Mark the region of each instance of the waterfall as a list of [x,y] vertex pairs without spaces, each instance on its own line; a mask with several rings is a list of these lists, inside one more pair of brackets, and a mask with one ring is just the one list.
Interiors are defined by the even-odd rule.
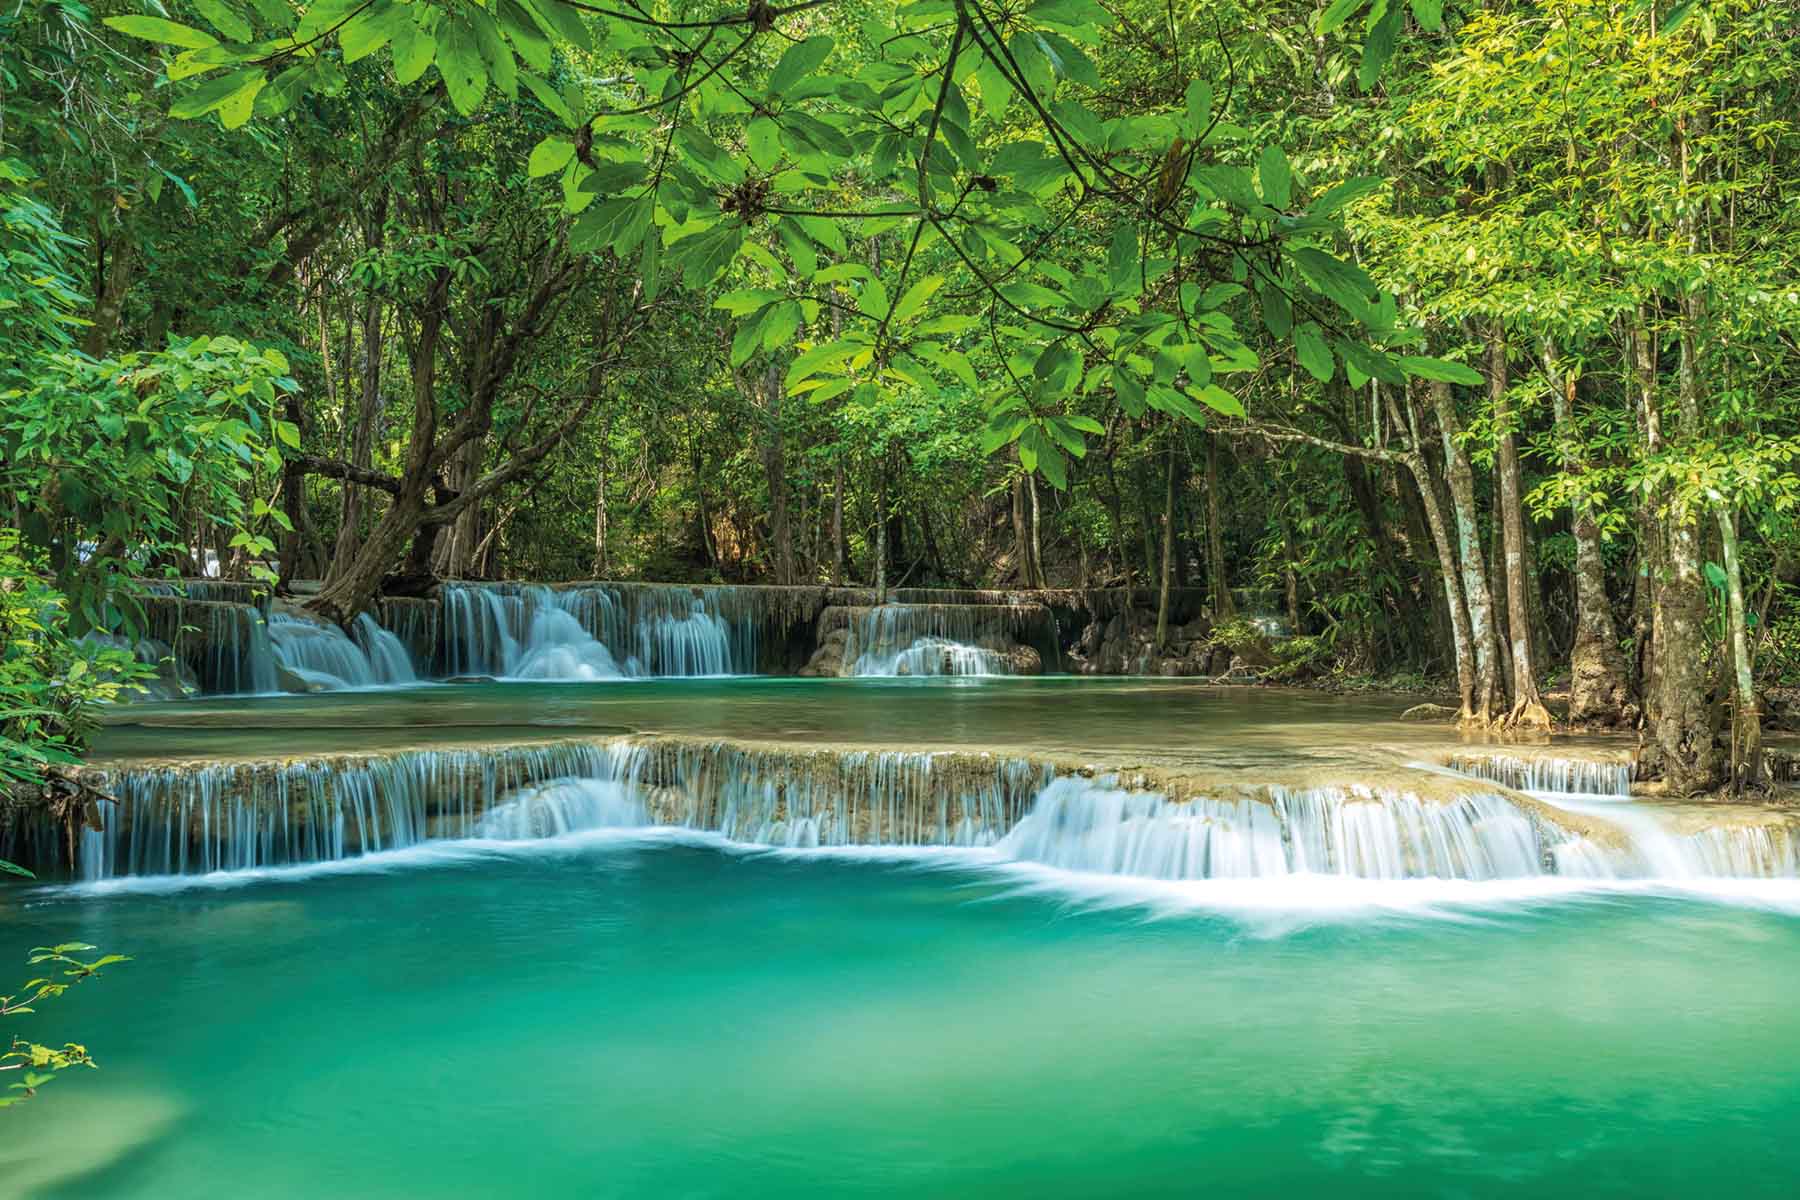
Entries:
[[579,830],[649,825],[650,817],[641,796],[632,788],[613,780],[564,778],[522,789],[484,814],[475,825],[475,836],[514,840],[547,838]]
[[704,676],[754,673],[758,665],[758,620],[751,605],[732,602],[741,589],[594,585],[567,587],[453,584],[442,588],[441,632],[445,670],[452,676],[477,675],[548,680],[589,680],[627,676]]
[[1474,793],[1442,804],[1402,793],[1355,788],[1267,789],[1267,797],[1199,798],[1177,803],[1157,793],[1122,790],[1112,781],[1070,777],[1055,780],[1039,795],[1035,807],[999,845],[1007,857],[1072,870],[1164,880],[1239,879],[1314,874],[1372,879],[1441,878],[1485,881],[1543,875],[1548,846],[1561,838],[1500,797]]
[[1051,620],[1048,608],[1033,604],[974,604],[954,606],[935,604],[889,604],[872,607],[851,607],[840,611],[849,631],[843,655],[846,676],[1009,675],[1019,673],[1014,662],[1018,641],[1043,641],[1043,632]]
[[[120,768],[95,782],[120,802],[106,808],[106,829],[81,835],[78,873],[90,881],[124,875],[205,873],[345,859],[431,840],[473,837],[531,839],[596,828],[654,825],[714,833],[742,843],[789,848],[875,846],[987,847],[992,860],[1039,864],[1071,871],[1172,881],[1285,878],[1515,880],[1546,876],[1659,881],[1800,876],[1800,827],[1775,815],[1743,814],[1682,833],[1620,802],[1589,798],[1617,835],[1559,824],[1555,809],[1480,785],[1459,793],[1391,787],[1250,785],[1178,799],[1111,779],[1061,776],[1044,763],[983,753],[815,749],[669,737],[629,737],[315,758]],[[0,838],[28,850],[50,835],[22,826]]]
[[201,767],[157,766],[119,770],[104,782],[120,802],[103,829],[82,834],[79,873],[87,880],[146,874],[197,874],[343,859],[444,837],[531,838],[593,828],[651,823],[717,833],[742,842],[785,847],[872,845],[989,845],[1017,821],[1051,775],[1042,765],[976,754],[800,750],[656,739],[548,744],[214,764]]
[[196,874],[333,860],[413,845],[429,838],[467,836],[500,796],[532,783],[571,776],[600,777],[603,773],[604,750],[581,742],[485,749],[421,750],[384,755],[313,759],[290,762],[258,761],[128,769],[116,772],[107,782],[119,805],[108,811],[104,830],[84,830],[79,850],[79,874],[88,881],[126,875]]
[[283,670],[313,691],[358,688],[416,682],[417,677],[406,649],[392,633],[381,628],[369,614],[359,615],[353,624],[354,640],[333,624],[276,611],[267,618],[267,635],[274,658]]
[[1628,761],[1573,759],[1545,756],[1517,756],[1498,754],[1466,753],[1450,755],[1444,763],[1451,769],[1527,793],[1630,797],[1634,764]]
[[1680,809],[1634,800],[1630,794],[1634,763],[1486,754],[1457,754],[1445,759],[1450,770],[1509,786],[1567,811],[1600,817],[1626,832],[1630,843],[1626,850],[1606,856],[1571,849],[1559,871],[1596,877],[1645,877],[1673,880],[1800,877],[1800,829],[1793,821],[1773,814],[1731,823],[1712,823],[1691,832],[1683,829]]

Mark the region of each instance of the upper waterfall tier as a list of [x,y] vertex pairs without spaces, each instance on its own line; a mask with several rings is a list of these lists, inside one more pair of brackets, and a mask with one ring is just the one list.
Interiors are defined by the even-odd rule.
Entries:
[[[146,662],[172,661],[171,677],[155,694],[247,694],[377,686],[426,679],[481,677],[566,681],[620,678],[765,674],[857,675],[1032,674],[1066,667],[1065,640],[1087,625],[1157,600],[1147,592],[1116,589],[1016,591],[922,588],[699,585],[593,581],[556,584],[448,582],[423,597],[386,597],[339,639],[302,611],[249,583],[195,580],[150,583],[151,637],[137,648]],[[1198,589],[1176,589],[1171,601],[1177,621],[1198,614],[1203,597]]]

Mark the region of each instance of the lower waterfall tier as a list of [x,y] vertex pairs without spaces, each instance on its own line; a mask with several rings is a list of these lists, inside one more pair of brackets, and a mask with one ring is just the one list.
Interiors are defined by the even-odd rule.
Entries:
[[778,847],[906,846],[983,847],[993,858],[1079,872],[1168,881],[1321,877],[1493,881],[1554,875],[1590,879],[1671,879],[1800,876],[1800,838],[1786,821],[1723,823],[1673,832],[1624,804],[1556,805],[1485,783],[1421,774],[1416,783],[1297,785],[1094,777],[1066,766],[983,753],[815,749],[670,737],[626,738],[321,758],[125,768],[101,782],[119,799],[100,830],[82,834],[76,873],[88,881],[133,875],[196,874],[338,860],[444,838],[541,838],[614,827],[668,826],[712,833],[740,843]]

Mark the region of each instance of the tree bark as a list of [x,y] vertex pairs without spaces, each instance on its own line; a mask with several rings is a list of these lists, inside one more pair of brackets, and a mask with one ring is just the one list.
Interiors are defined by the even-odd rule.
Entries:
[[1729,762],[1729,785],[1735,795],[1764,786],[1760,702],[1755,688],[1749,642],[1735,515],[1728,506],[1719,502],[1714,509],[1721,536],[1729,615],[1729,635],[1734,681],[1733,715]]
[[1208,578],[1209,594],[1215,621],[1229,621],[1235,616],[1235,605],[1231,592],[1223,539],[1223,521],[1219,493],[1219,477],[1216,435],[1208,434],[1205,461],[1205,482],[1207,513]]
[[1478,725],[1494,721],[1498,678],[1498,649],[1493,620],[1493,607],[1474,500],[1473,474],[1469,459],[1459,440],[1460,426],[1449,384],[1433,380],[1430,389],[1444,447],[1446,471],[1455,523],[1463,597],[1467,608],[1474,663],[1473,685],[1468,718]]
[[1175,548],[1176,449],[1177,441],[1176,431],[1172,427],[1168,431],[1168,441],[1165,484],[1161,571],[1156,629],[1156,642],[1159,653],[1167,651]]
[[1547,730],[1552,722],[1539,693],[1532,649],[1532,621],[1529,607],[1532,589],[1527,569],[1519,463],[1508,395],[1507,346],[1503,329],[1496,321],[1488,334],[1488,387],[1496,425],[1498,493],[1502,519],[1508,604],[1508,626],[1511,637],[1514,682],[1513,703],[1506,722],[1516,728]]
[[610,443],[610,419],[602,427],[596,474],[593,556],[591,570],[595,579],[607,579],[609,570],[608,551],[608,495]]
[[831,521],[832,560],[830,578],[834,586],[843,585],[846,561],[845,522],[845,472],[841,458],[834,462],[833,497]]
[[117,332],[136,263],[136,245],[121,225],[115,237],[103,243],[103,251],[110,252],[95,300],[92,322],[84,336],[82,346],[84,352],[95,358],[104,357],[112,338]]
[[[1598,524],[1590,503],[1578,493],[1571,502],[1571,526],[1575,549],[1576,620],[1570,659],[1569,724],[1580,727],[1621,728],[1634,723],[1638,712],[1630,692],[1628,672],[1606,590],[1605,565],[1602,555]],[[1560,373],[1554,343],[1547,339],[1542,347],[1546,371],[1550,378],[1557,440],[1561,448],[1564,473],[1578,479],[1584,470],[1573,413],[1578,390],[1574,376]]]
[[[1693,514],[1672,503],[1665,491],[1645,499],[1653,510],[1667,510],[1660,516],[1662,561],[1653,605],[1655,649],[1654,689],[1649,693],[1651,740],[1640,755],[1649,773],[1660,774],[1672,792],[1688,796],[1712,789],[1720,780],[1723,771],[1712,730],[1703,634],[1706,605],[1697,527]],[[1682,330],[1678,390],[1680,432],[1685,442],[1698,427],[1698,381],[1691,330]],[[1654,390],[1646,398],[1647,449],[1654,454],[1667,449]]]
[[[360,397],[349,457],[350,465],[366,470],[372,466],[374,441],[383,411],[382,380],[382,359],[384,348],[383,302],[372,288],[364,303],[362,318],[362,361]],[[361,489],[346,478],[342,491],[339,529],[331,570],[335,575],[339,563],[346,563],[354,557],[360,540],[363,500]],[[386,216],[386,199],[384,194],[378,195],[366,225],[366,240],[371,253],[381,252]]]

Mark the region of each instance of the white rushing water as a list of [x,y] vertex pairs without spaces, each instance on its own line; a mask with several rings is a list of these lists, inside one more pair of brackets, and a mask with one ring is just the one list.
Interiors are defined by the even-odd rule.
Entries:
[[1477,781],[1460,794],[1386,787],[1252,787],[1179,801],[1106,778],[1060,777],[1030,760],[904,751],[793,751],[720,743],[624,740],[423,751],[330,759],[127,769],[108,783],[121,802],[103,830],[84,833],[79,854],[82,878],[233,872],[343,860],[439,841],[473,838],[527,841],[609,829],[673,828],[721,837],[734,844],[800,850],[966,848],[994,864],[1161,885],[1245,880],[1316,896],[1323,881],[1515,886],[1535,880],[1563,880],[1565,885],[1686,884],[1800,878],[1794,827],[1785,823],[1721,823],[1680,836],[1624,798],[1594,793],[1542,793],[1547,804],[1595,816],[1620,833],[1583,836],[1581,820],[1559,825],[1553,808],[1541,811]]
[[632,593],[629,603],[616,589],[598,586],[556,589],[539,586],[447,585],[442,592],[442,642],[445,671],[450,676],[488,675],[503,678],[580,681],[649,676],[713,676],[754,672],[756,645],[754,621],[730,621],[710,604],[727,589],[646,588]]
[[267,618],[268,643],[275,662],[310,687],[332,690],[414,683],[418,679],[407,650],[392,633],[384,629],[365,613],[353,623],[354,640],[333,624],[297,617],[277,611]]
[[1488,880],[1542,875],[1549,837],[1526,814],[1497,795],[1471,794],[1450,803],[1436,803],[1400,793],[1348,788],[1270,789],[1270,800],[1197,798],[1178,803],[1156,793],[1122,790],[1110,781],[1062,777],[1044,789],[1030,812],[999,845],[1008,857],[1069,870],[1163,880],[1244,879],[1313,874],[1389,880],[1413,878]]
[[1800,877],[1800,837],[1793,823],[1775,814],[1717,823],[1693,832],[1682,832],[1669,808],[1634,800],[1631,794],[1632,767],[1628,763],[1482,754],[1453,756],[1449,764],[1455,772],[1474,778],[1489,779],[1524,792],[1556,808],[1601,819],[1626,834],[1627,848],[1609,852],[1584,842],[1561,848],[1560,873],[1600,878],[1652,878],[1668,880]]
[[912,676],[1000,676],[1016,674],[1006,646],[1017,638],[1030,636],[1035,626],[1050,620],[1047,610],[1035,605],[946,605],[894,603],[852,611],[845,657],[848,675],[863,677]]

